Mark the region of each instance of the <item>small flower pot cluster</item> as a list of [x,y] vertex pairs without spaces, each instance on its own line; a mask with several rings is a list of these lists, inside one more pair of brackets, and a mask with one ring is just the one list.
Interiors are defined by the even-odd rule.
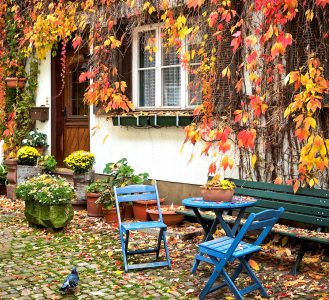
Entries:
[[[30,223],[57,228],[66,224],[71,217],[71,212],[68,214],[69,218],[60,222],[40,220],[36,220],[34,214],[39,213],[31,210],[35,205],[40,206],[52,206],[57,207],[57,212],[59,206],[68,206],[86,204],[88,215],[92,217],[105,217],[105,221],[109,223],[113,223],[117,222],[117,217],[114,194],[114,187],[145,183],[149,178],[149,173],[141,173],[137,174],[133,168],[129,165],[126,157],[116,162],[106,163],[103,173],[108,176],[101,180],[94,180],[94,175],[93,166],[95,162],[95,155],[87,151],[80,150],[72,153],[64,159],[64,164],[73,171],[74,191],[64,179],[51,176],[50,174],[55,170],[57,163],[54,157],[50,155],[42,156],[40,152],[36,147],[47,146],[45,136],[36,132],[30,132],[28,136],[23,142],[24,146],[20,148],[17,154],[18,165],[33,166],[37,166],[42,168],[43,175],[37,174],[32,174],[30,170],[27,174],[36,176],[29,179],[27,178],[18,185],[15,196],[25,201],[26,205],[26,216]],[[120,205],[120,211],[124,219],[130,219],[134,217],[138,220],[145,221],[149,218],[158,219],[157,212],[156,200],[144,201],[140,200]],[[177,207],[162,206],[162,210],[165,222],[169,225],[178,223],[182,221],[183,216],[175,213]],[[174,221],[168,219],[174,217]],[[159,201],[163,203],[163,198]]]
[[[134,184],[142,184],[149,179],[149,173],[142,173],[136,174],[133,168],[128,163],[127,159],[123,158],[115,163],[111,162],[105,165],[103,173],[107,175],[105,179],[96,181],[88,186],[87,190],[87,211],[89,216],[100,216],[104,215],[106,222],[110,223],[117,222],[114,193],[114,186],[124,186]],[[132,205],[128,203],[119,208],[125,218],[132,218]]]

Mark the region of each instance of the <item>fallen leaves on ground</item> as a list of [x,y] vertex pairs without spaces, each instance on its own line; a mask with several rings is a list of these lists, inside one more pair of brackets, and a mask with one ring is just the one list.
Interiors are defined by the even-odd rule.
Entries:
[[[3,198],[0,203],[0,244],[4,246],[0,248],[0,267],[6,276],[0,279],[0,288],[4,280],[23,280],[28,283],[15,291],[21,295],[32,295],[36,288],[41,291],[48,291],[44,299],[59,299],[58,287],[62,280],[68,273],[72,265],[76,265],[80,271],[81,285],[77,295],[90,299],[115,294],[117,299],[121,299],[126,295],[143,299],[191,299],[196,298],[212,272],[212,266],[202,263],[194,276],[189,273],[194,257],[198,250],[197,246],[202,240],[202,236],[198,236],[191,240],[185,241],[181,240],[178,234],[168,237],[168,242],[172,266],[171,271],[166,268],[124,273],[118,230],[117,226],[104,223],[102,219],[88,217],[85,211],[76,212],[73,220],[64,230],[52,232],[48,230],[29,227],[24,216],[24,204],[19,201],[13,201]],[[288,274],[295,260],[298,248],[290,246],[288,241],[284,243],[274,235],[271,242],[263,246],[263,251],[251,258],[250,264],[265,286],[271,299],[314,299],[329,300],[328,288],[329,263],[323,261],[323,252],[321,248],[314,247],[312,253],[307,253],[301,266],[301,272],[296,276]],[[155,235],[143,232],[131,234],[133,248],[138,249],[155,245],[157,241]],[[232,293],[226,288],[209,295],[208,299],[233,299]],[[189,222],[177,228],[177,232],[193,232],[195,226]],[[237,280],[238,287],[243,288],[252,282],[243,274]],[[131,262],[149,262],[155,256],[144,255],[140,258],[132,257]],[[262,299],[258,291],[248,294],[246,299]],[[238,265],[237,261],[227,267],[227,271],[232,272]],[[220,228],[215,235],[222,235]],[[164,250],[159,255],[164,258]],[[176,228],[171,229],[174,233]]]

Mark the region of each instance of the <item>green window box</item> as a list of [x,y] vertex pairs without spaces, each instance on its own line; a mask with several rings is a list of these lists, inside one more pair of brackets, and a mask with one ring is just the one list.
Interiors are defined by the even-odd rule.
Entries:
[[142,126],[140,127],[146,126],[159,127],[186,126],[190,124],[193,120],[193,116],[136,116],[138,117],[130,116],[116,116],[112,117],[113,125],[116,126]]

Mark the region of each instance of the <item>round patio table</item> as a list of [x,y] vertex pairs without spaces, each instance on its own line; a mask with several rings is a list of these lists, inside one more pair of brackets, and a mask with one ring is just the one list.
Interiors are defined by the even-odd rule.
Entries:
[[[236,233],[238,229],[242,218],[245,212],[246,208],[250,207],[256,204],[257,200],[256,198],[240,196],[233,196],[232,202],[214,202],[204,201],[202,197],[198,197],[183,199],[182,204],[186,207],[192,209],[196,216],[198,221],[202,225],[204,232],[204,236],[203,241],[207,241],[213,239],[213,235],[219,223],[228,237],[235,237]],[[223,217],[223,212],[232,210],[239,210],[238,214],[232,226],[226,223]],[[213,221],[212,224],[208,225],[205,219],[200,212],[200,210],[209,211],[214,211],[216,216]],[[197,255],[194,263],[191,271],[193,274],[196,270],[200,261],[200,260],[211,263],[210,259],[203,256],[199,253]]]

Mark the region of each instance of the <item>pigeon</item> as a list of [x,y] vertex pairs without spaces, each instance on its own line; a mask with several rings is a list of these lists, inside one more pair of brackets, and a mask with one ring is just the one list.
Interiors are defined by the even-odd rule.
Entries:
[[63,284],[60,289],[61,292],[66,293],[76,288],[78,284],[79,280],[78,272],[77,271],[76,267],[74,267],[71,272],[66,278]]

